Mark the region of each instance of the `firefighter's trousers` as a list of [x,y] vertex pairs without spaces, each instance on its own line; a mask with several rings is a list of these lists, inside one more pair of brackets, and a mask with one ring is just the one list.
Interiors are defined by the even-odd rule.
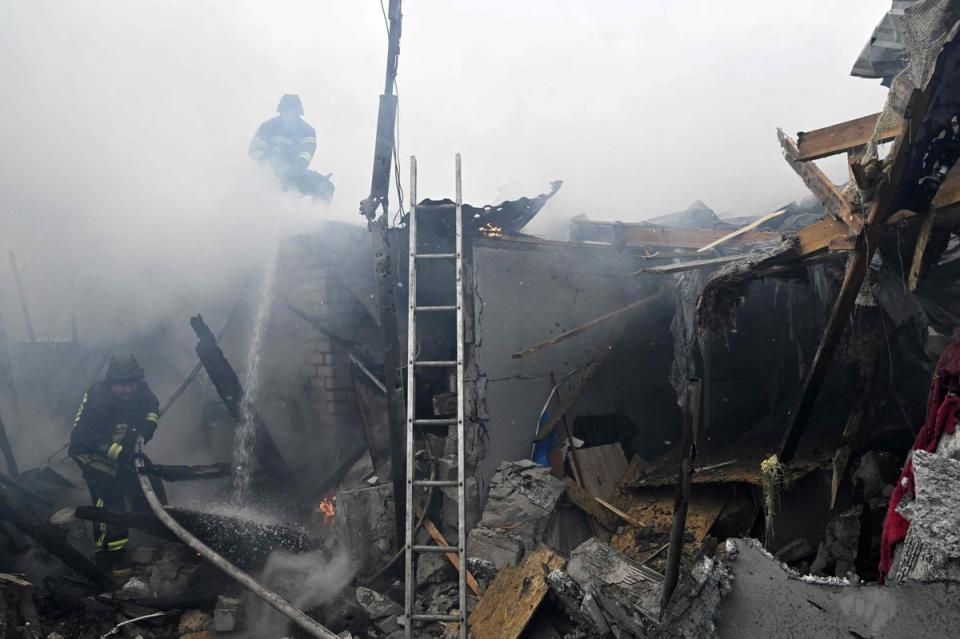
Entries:
[[[134,466],[123,464],[119,465],[104,458],[83,455],[74,458],[80,467],[84,478],[88,486],[94,505],[115,512],[130,511],[144,513],[151,512],[141,487]],[[124,526],[93,521],[94,540],[99,554],[122,555],[127,547],[129,536],[128,529]],[[150,481],[154,491],[162,503],[167,503],[162,481],[151,474]]]

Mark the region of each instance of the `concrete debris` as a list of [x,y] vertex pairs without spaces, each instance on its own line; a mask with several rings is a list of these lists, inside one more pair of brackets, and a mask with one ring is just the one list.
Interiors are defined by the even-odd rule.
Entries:
[[570,618],[579,626],[601,636],[606,636],[611,632],[610,627],[592,594],[585,593],[579,584],[567,573],[562,570],[553,570],[546,577],[546,581],[558,602]]
[[[882,469],[889,464],[889,454],[883,454],[872,451],[868,451],[861,457],[859,465],[852,475],[852,480],[855,485],[859,484],[863,500],[869,500],[881,496],[889,484],[885,477]],[[882,454],[885,459],[880,460]]]
[[445,555],[438,553],[419,553],[416,558],[416,576],[418,585],[425,584],[435,584],[453,581],[457,578],[457,572]]
[[802,579],[767,553],[755,539],[728,540],[716,559],[703,558],[682,583],[664,617],[661,629],[663,638],[704,639],[738,639],[742,637],[789,637],[817,639],[849,639],[854,636],[880,639],[913,636],[952,636],[960,623],[960,610],[954,604],[960,593],[960,582],[905,582],[886,587],[871,585],[853,585],[834,578],[827,583]]
[[392,600],[368,588],[360,586],[356,591],[356,601],[367,614],[374,625],[383,633],[387,635],[401,630],[402,626],[398,618],[403,615],[403,608]]
[[218,595],[213,617],[213,629],[217,632],[229,632],[235,630],[237,623],[237,616],[241,602],[239,598],[228,597],[223,595]]
[[528,460],[501,463],[492,479],[487,502],[478,526],[469,533],[467,546],[470,557],[488,561],[498,568],[508,565],[517,565],[524,553],[532,550],[542,541],[554,518],[557,504],[565,489],[563,482],[552,475],[549,469]]
[[890,577],[894,580],[960,580],[960,461],[918,450],[912,453],[915,483],[915,499],[901,502],[899,512],[911,522],[905,539],[896,554]]
[[524,552],[524,546],[521,540],[508,531],[497,531],[486,528],[478,527],[469,532],[467,549],[470,554],[470,559],[487,563],[497,570],[509,565],[517,565]]
[[666,639],[687,639],[716,637],[719,623],[721,599],[731,590],[732,577],[728,567],[706,556],[692,568],[685,584],[676,590],[674,595],[661,623],[661,638]]
[[656,633],[662,579],[659,575],[635,562],[597,538],[591,538],[572,551],[565,575],[557,570],[548,575],[548,583],[572,618],[588,619],[590,628],[600,633],[606,625],[615,636],[652,637]]
[[146,597],[150,595],[150,589],[147,583],[137,577],[132,577],[124,584],[117,596],[122,599],[137,599]]
[[352,562],[359,567],[359,574],[366,575],[375,573],[391,558],[395,548],[395,527],[392,488],[391,484],[381,484],[376,486],[364,486],[353,489],[343,490],[338,494],[335,515],[336,528],[341,547],[346,549]]
[[820,545],[817,555],[811,566],[811,572],[818,575],[829,574],[839,577],[846,577],[851,573],[855,573],[855,562],[859,552],[861,525],[861,519],[863,515],[863,505],[858,505],[846,511],[833,519],[827,524],[824,541]]

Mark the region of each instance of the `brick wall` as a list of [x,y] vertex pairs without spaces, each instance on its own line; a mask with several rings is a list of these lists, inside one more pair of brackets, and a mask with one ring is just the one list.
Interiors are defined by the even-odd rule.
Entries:
[[[345,349],[316,329],[308,322],[290,314],[293,324],[292,336],[296,344],[295,358],[299,359],[300,379],[305,389],[313,419],[321,429],[333,434],[345,428],[359,430],[359,411],[351,377],[349,357]],[[357,339],[352,329],[363,324],[365,310],[358,302],[355,295],[345,288],[331,271],[331,265],[325,264],[302,238],[292,238],[281,245],[278,267],[278,287],[288,301],[308,315],[317,319],[334,332],[350,339]]]

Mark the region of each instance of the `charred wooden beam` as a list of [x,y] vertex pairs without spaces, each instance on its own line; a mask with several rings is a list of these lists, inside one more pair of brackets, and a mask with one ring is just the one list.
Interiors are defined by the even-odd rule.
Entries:
[[232,418],[241,426],[248,419],[253,420],[254,434],[254,452],[257,459],[278,482],[289,490],[295,490],[296,484],[293,475],[258,412],[246,399],[244,390],[236,373],[217,344],[215,337],[203,320],[202,316],[198,315],[189,320],[199,340],[196,348],[196,352],[223,402]]
[[178,541],[176,537],[171,533],[151,514],[126,511],[122,512],[109,510],[103,507],[91,506],[78,506],[73,513],[79,520],[98,522],[139,530],[158,538],[170,541]]
[[777,133],[786,160],[808,188],[824,205],[828,212],[844,221],[853,232],[859,232],[863,225],[862,219],[853,212],[845,197],[827,176],[814,163],[804,163],[799,161],[799,151],[794,141],[778,128]]
[[232,474],[231,463],[217,463],[216,464],[192,466],[182,465],[163,465],[153,464],[146,466],[145,473],[159,477],[166,482],[172,482],[217,479],[228,477]]
[[110,577],[88,558],[71,546],[64,531],[45,521],[31,511],[21,506],[6,489],[0,485],[0,519],[10,523],[76,572],[101,589],[112,589],[113,583]]
[[[186,593],[182,595],[166,597],[159,596],[153,597],[131,598],[118,599],[111,596],[102,595],[95,597],[97,601],[111,606],[124,607],[133,605],[154,610],[160,610],[164,611],[175,610],[202,609],[211,608],[215,605],[218,596],[216,591]],[[205,636],[204,633],[198,633]]]
[[[267,524],[248,520],[244,518],[196,511],[168,506],[165,510],[181,525],[218,553],[245,567],[262,566],[274,550],[283,550],[293,553],[305,552],[318,549],[320,544],[304,531],[277,524]],[[102,522],[136,529],[166,540],[178,540],[153,513],[120,512],[92,506],[80,506],[74,511],[78,519]]]
[[661,611],[666,610],[678,581],[687,513],[690,498],[693,469],[696,458],[696,442],[700,416],[701,394],[701,379],[691,378],[688,382],[684,398],[683,430],[681,444],[681,464],[679,469],[673,519],[670,536],[668,554],[663,586],[661,605]]
[[[203,366],[202,360],[198,360],[193,367],[159,410],[158,414],[161,418],[172,406],[193,381],[196,377]],[[218,343],[221,340],[238,314],[244,296],[241,295],[229,312],[215,338]]]

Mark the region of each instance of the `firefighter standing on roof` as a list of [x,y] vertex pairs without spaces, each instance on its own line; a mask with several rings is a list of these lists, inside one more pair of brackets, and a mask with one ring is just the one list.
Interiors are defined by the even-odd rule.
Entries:
[[[143,370],[132,355],[126,358],[110,358],[105,379],[91,386],[83,396],[72,429],[69,454],[79,465],[95,505],[113,511],[149,512],[149,507],[140,487],[133,461],[138,436],[148,443],[158,427],[158,400],[145,380]],[[129,533],[125,527],[94,522],[94,538],[97,549],[96,560],[119,577],[126,571],[126,554]],[[151,482],[160,499],[165,502],[162,483],[151,476]]]
[[262,123],[250,144],[249,151],[250,157],[259,162],[269,165],[285,189],[296,188],[302,193],[323,200],[328,200],[332,197],[334,188],[328,177],[307,169],[316,151],[317,142],[315,129],[301,117],[304,111],[302,102],[298,95],[284,94],[277,107],[279,115]]

